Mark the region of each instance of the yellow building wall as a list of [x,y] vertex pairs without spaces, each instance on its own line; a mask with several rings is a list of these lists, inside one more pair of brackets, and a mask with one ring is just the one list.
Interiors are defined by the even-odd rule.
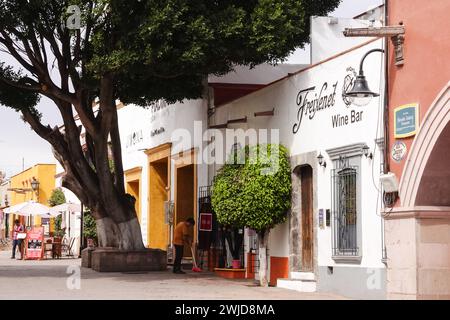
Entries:
[[[12,177],[11,178],[11,189],[21,188],[22,189],[31,189],[31,182],[33,177],[39,181],[39,188],[38,192],[27,190],[23,192],[9,191],[10,199],[10,206],[15,205],[27,201],[34,200],[44,205],[49,206],[48,201],[55,186],[56,164],[38,164]],[[34,217],[33,224],[36,225],[41,225],[41,217]],[[17,217],[13,215],[10,215],[10,226],[12,226],[14,221]],[[51,226],[50,231],[53,231]],[[50,224],[52,227],[53,223]]]

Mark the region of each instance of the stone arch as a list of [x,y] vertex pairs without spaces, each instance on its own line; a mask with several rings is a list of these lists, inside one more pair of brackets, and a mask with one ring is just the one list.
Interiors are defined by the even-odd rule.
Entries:
[[428,206],[450,206],[450,83],[449,81],[431,105],[424,118],[420,129],[412,144],[403,172],[400,182],[399,190],[402,207]]

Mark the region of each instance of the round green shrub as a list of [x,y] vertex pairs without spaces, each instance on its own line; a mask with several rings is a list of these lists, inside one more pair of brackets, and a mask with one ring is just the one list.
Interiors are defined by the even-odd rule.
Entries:
[[283,145],[263,144],[244,148],[236,153],[219,171],[214,180],[211,202],[218,219],[221,224],[243,227],[248,227],[259,232],[263,232],[286,220],[291,201],[291,172],[287,149]]

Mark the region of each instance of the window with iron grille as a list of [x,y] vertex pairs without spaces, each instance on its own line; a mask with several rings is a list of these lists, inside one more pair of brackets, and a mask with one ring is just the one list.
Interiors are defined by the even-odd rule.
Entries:
[[349,166],[349,162],[341,158],[338,162],[338,168],[332,169],[332,192],[333,232],[333,256],[359,256],[358,233],[358,189],[357,184],[358,166]]

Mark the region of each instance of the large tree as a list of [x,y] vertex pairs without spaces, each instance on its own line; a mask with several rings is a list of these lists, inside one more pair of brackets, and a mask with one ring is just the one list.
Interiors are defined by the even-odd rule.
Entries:
[[[64,168],[63,186],[74,192],[84,204],[90,208],[97,223],[99,245],[130,249],[143,249],[140,230],[132,199],[125,193],[116,105],[116,100],[143,106],[162,98],[170,102],[202,96],[205,77],[209,74],[226,74],[236,65],[255,65],[265,62],[275,63],[281,61],[297,47],[302,47],[309,37],[309,16],[326,14],[337,6],[341,0],[151,0],[130,1],[110,0],[0,0],[0,49],[16,59],[15,65],[0,64],[0,104],[16,109],[36,133],[52,145],[55,156]],[[37,107],[40,96],[48,97],[62,117],[65,130],[50,127],[41,122],[41,114]],[[79,141],[81,128],[74,119],[75,113],[86,130],[86,152]],[[108,156],[109,145],[112,153],[113,171]],[[93,104],[99,98],[98,111],[94,113]],[[78,12],[81,19],[78,27]]]

